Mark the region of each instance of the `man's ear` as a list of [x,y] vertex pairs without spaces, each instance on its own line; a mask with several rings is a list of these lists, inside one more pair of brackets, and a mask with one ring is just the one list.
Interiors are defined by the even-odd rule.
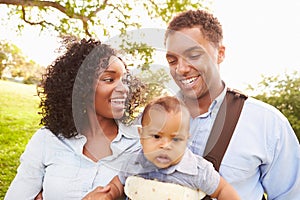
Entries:
[[225,46],[221,45],[219,48],[218,53],[218,64],[222,63],[225,58]]

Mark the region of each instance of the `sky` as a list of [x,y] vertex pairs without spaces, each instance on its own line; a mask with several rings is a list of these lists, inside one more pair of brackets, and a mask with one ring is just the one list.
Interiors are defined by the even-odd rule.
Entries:
[[226,57],[221,66],[221,72],[224,78],[229,85],[233,85],[242,89],[247,85],[257,83],[262,79],[260,75],[268,76],[279,75],[297,70],[300,73],[300,53],[299,49],[300,45],[300,0],[227,0],[225,1],[215,1],[214,8],[216,15],[223,25],[224,35],[224,44],[226,47]]
[[[226,48],[226,56],[224,61],[221,65],[221,74],[227,85],[241,90],[245,90],[249,84],[254,85],[262,79],[261,75],[268,76],[278,75],[298,70],[300,73],[300,55],[299,51],[300,43],[300,0],[214,0],[212,6],[213,14],[219,19],[223,27],[224,37],[224,44]],[[29,26],[24,29],[21,36],[10,30],[9,26],[17,26],[11,21],[4,27],[0,25],[0,39],[7,39],[15,44],[31,59],[43,65],[48,65],[56,58],[55,50],[58,46],[57,39],[54,34],[48,33],[40,33],[38,29]],[[0,7],[0,17],[4,17],[5,13]],[[148,28],[152,25],[155,29],[155,24],[150,25],[146,23]]]

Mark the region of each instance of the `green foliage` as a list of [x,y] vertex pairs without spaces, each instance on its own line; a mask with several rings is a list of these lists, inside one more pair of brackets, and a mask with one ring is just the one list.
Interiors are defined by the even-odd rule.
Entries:
[[10,5],[10,10],[9,15],[12,16],[18,14],[24,23],[24,22],[31,25],[37,25],[41,27],[41,29],[45,29],[57,31],[60,35],[75,35],[79,37],[97,37],[97,29],[105,27],[105,32],[110,32],[113,30],[108,26],[112,24],[119,26],[119,30],[125,30],[130,27],[139,28],[139,24],[135,22],[131,15],[129,14],[137,2],[129,2],[125,0],[115,1],[114,2],[106,1],[101,2],[96,0],[84,1],[80,0],[42,1],[36,0],[29,0],[25,1],[2,1],[0,3]]
[[274,106],[280,110],[288,119],[292,126],[300,142],[300,76],[299,72],[296,71],[291,74],[284,73],[284,77],[277,76],[273,77],[264,77],[263,75],[263,79],[258,85],[258,87],[249,86],[249,90],[262,91],[262,93],[255,96],[255,98],[259,99]]
[[[17,46],[13,44],[9,44],[8,42],[4,41],[0,41],[0,50],[1,54],[0,59],[0,78],[2,78],[3,74],[6,69],[8,69],[16,63],[21,63],[24,61],[24,57],[21,55],[21,51]],[[16,69],[17,71],[17,68]]]
[[4,77],[4,76],[7,78],[11,78],[22,77],[25,84],[31,84],[39,82],[39,81],[44,70],[44,68],[40,66],[33,61],[26,58],[22,52],[17,46],[6,41],[0,41],[0,79]]
[[18,83],[0,80],[0,166],[1,170],[0,175],[0,199],[3,199],[6,192],[10,184],[16,173],[17,168],[19,164],[19,158],[29,140],[34,132],[39,128],[40,116],[37,114],[38,110],[39,99],[36,94],[36,87],[33,85],[26,85]]
[[[156,97],[167,94],[167,89],[165,85],[163,83],[169,82],[170,78],[170,77],[166,71],[162,68],[159,69],[155,70],[146,69],[148,70],[143,70],[138,73],[136,73],[131,82],[129,86],[131,91],[136,92],[134,93],[139,92],[140,99],[136,102],[131,102],[131,100],[129,97],[129,104],[134,104],[136,107],[133,113],[130,113],[131,117],[128,118],[129,113],[125,113],[127,117],[127,120],[123,120],[124,123],[130,124],[135,121],[138,116],[140,115],[147,103]],[[140,82],[141,80],[143,84],[142,89],[140,84],[135,84],[136,82]]]
[[159,69],[155,71],[153,70],[151,70],[147,69],[149,70],[144,70],[139,74],[138,75],[145,84],[146,84],[147,88],[145,94],[143,98],[147,99],[147,102],[151,100],[156,97],[166,94],[167,94],[166,90],[168,89],[162,84],[170,81],[170,77],[167,72],[163,69]]
[[186,0],[168,0],[164,1],[144,1],[143,4],[144,6],[147,10],[149,15],[155,18],[160,17],[164,22],[168,23],[174,15],[174,14],[185,11],[189,9],[197,9],[202,8],[209,9],[209,8],[204,6],[204,0],[200,1]]
[[[119,35],[122,42],[117,48],[121,49],[134,58],[132,63],[127,63],[131,66],[136,66],[142,70],[148,70],[152,60],[154,49],[143,42],[132,41],[127,35],[128,31],[134,29],[138,30],[144,22],[144,17],[156,18],[160,23],[164,23],[163,27],[166,27],[165,23],[167,23],[176,13],[184,11],[188,9],[194,9],[203,8],[205,0],[196,1],[194,0],[170,0],[162,1],[158,0],[144,1],[129,1],[125,0],[113,1],[106,1],[100,2],[96,0],[90,0],[86,1],[78,0],[47,1],[31,0],[25,1],[0,1],[0,3],[10,5],[9,14],[11,16],[19,15],[22,22],[27,24],[40,26],[42,30],[46,29],[58,32],[60,36],[67,35],[74,35],[80,38],[85,37],[90,37],[99,38],[102,42],[105,37],[110,37],[110,34]],[[37,81],[33,76],[27,76],[26,82]],[[157,86],[158,91],[163,90]],[[19,28],[23,27],[21,22]]]

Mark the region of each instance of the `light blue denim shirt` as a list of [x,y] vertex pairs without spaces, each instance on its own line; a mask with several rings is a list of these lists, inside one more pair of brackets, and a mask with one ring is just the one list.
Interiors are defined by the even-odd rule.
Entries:
[[[268,193],[268,200],[300,200],[300,148],[299,143],[287,119],[278,110],[271,106],[262,102],[249,97],[245,102],[241,115],[227,150],[222,161],[219,172],[237,191],[243,200],[260,200],[264,192]],[[215,118],[226,93],[227,88],[212,102],[208,112],[190,120],[192,137],[189,144],[192,151],[202,157]]]
[[123,167],[119,174],[119,178],[122,184],[125,184],[125,180],[130,176],[137,176],[152,180],[157,180],[163,182],[173,183],[188,187],[196,190],[199,189],[207,194],[211,195],[217,188],[220,181],[220,176],[218,172],[214,168],[212,164],[203,158],[192,153],[191,150],[187,149],[180,162],[177,164],[167,168],[158,168],[152,163],[146,159],[142,151],[142,150],[133,155]]
[[35,133],[29,142],[24,152],[21,157],[21,162],[16,176],[6,194],[5,200],[14,200],[19,199],[26,200],[33,199],[43,187],[43,197],[47,200],[69,200],[67,199],[77,200],[82,199],[86,194],[97,186],[105,186],[113,177],[117,175],[121,167],[131,154],[134,151],[140,148],[139,138],[138,137],[137,128],[133,126],[129,127],[119,124],[119,132],[117,136],[112,142],[110,146],[113,154],[100,160],[96,163],[82,154],[83,146],[86,142],[86,137],[82,135],[69,139],[56,137],[49,129],[42,128]]

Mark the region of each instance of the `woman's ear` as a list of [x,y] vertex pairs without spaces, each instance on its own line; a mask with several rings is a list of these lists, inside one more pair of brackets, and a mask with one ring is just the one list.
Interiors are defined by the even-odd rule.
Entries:
[[218,64],[222,63],[225,57],[225,46],[221,45],[219,48],[218,53]]

